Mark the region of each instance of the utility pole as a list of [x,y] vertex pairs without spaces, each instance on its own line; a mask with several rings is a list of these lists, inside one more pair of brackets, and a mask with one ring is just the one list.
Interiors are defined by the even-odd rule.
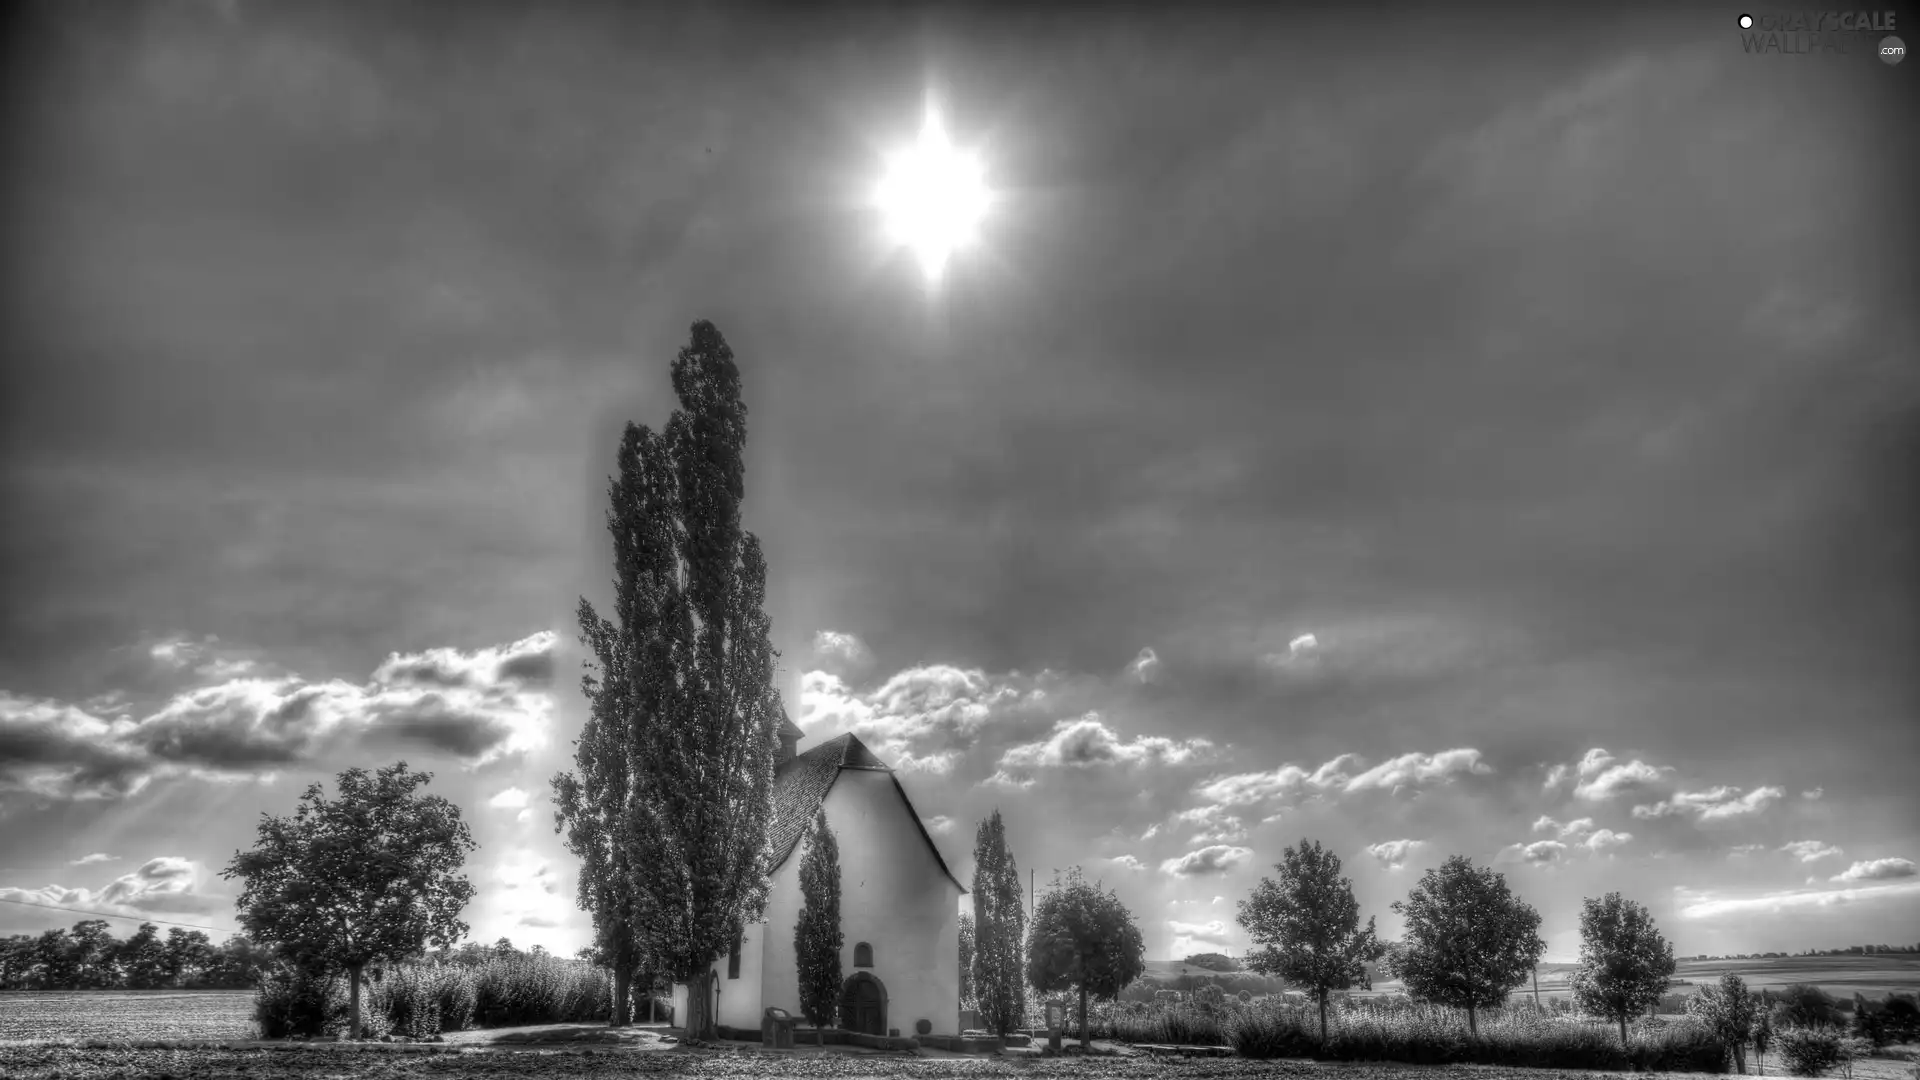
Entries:
[[1030,927],[1032,923],[1034,910],[1035,868],[1030,867],[1030,885],[1028,894],[1029,902],[1029,916],[1028,923]]
[[1532,975],[1533,983],[1533,992],[1536,1009],[1539,1009],[1540,1003],[1537,973],[1537,963],[1533,969]]

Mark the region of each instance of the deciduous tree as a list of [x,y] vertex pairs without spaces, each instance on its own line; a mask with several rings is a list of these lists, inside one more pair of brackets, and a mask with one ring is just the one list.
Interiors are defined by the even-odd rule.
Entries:
[[1077,994],[1082,1048],[1091,1046],[1087,1014],[1089,997],[1110,1001],[1144,972],[1144,946],[1141,932],[1126,907],[1112,891],[1103,891],[1097,883],[1086,882],[1078,866],[1070,868],[1064,880],[1057,873],[1048,891],[1037,902],[1028,950],[1027,981],[1042,993],[1072,990]]
[[1615,892],[1598,899],[1586,898],[1581,918],[1582,943],[1579,966],[1569,979],[1579,1009],[1618,1021],[1623,1046],[1627,1044],[1627,1020],[1651,1009],[1661,998],[1676,967],[1671,945],[1660,935],[1647,909]]
[[1397,966],[1410,992],[1426,1000],[1467,1010],[1470,1030],[1477,1035],[1477,1010],[1503,1005],[1510,991],[1527,981],[1546,944],[1538,935],[1539,913],[1512,894],[1503,876],[1487,868],[1476,868],[1465,856],[1453,856],[1440,867],[1427,872],[1405,900],[1395,902],[1391,908],[1404,916],[1406,949]]
[[1703,1020],[1731,1050],[1737,1072],[1745,1074],[1745,1050],[1748,1043],[1756,1041],[1757,1020],[1764,1015],[1758,1007],[1759,1002],[1748,990],[1741,976],[1733,972],[1725,972],[1717,983],[1703,986],[1686,1001],[1687,1011]]
[[1257,948],[1248,955],[1248,965],[1256,972],[1277,976],[1312,993],[1318,1003],[1322,1040],[1326,1037],[1329,992],[1348,989],[1366,978],[1365,965],[1379,958],[1384,951],[1371,917],[1364,928],[1359,925],[1359,906],[1350,880],[1342,877],[1340,859],[1316,842],[1300,841],[1296,848],[1283,849],[1278,880],[1263,877],[1248,900],[1240,901],[1238,920]]
[[841,991],[841,955],[844,942],[840,913],[841,877],[837,841],[821,809],[809,831],[799,871],[802,907],[794,930],[799,996],[804,1016],[815,1028],[817,1044],[824,1044],[823,1029],[835,1016]]
[[365,769],[350,769],[338,775],[338,797],[328,801],[320,784],[310,785],[291,819],[263,814],[254,849],[237,853],[222,875],[245,882],[237,903],[241,925],[253,939],[275,945],[288,960],[314,971],[344,970],[350,985],[349,1038],[360,1038],[361,976],[368,966],[414,957],[429,944],[452,944],[469,929],[457,917],[475,890],[459,873],[467,853],[476,847],[456,805],[441,797],[414,793],[431,780],[431,774],[409,772],[403,761],[370,775]]

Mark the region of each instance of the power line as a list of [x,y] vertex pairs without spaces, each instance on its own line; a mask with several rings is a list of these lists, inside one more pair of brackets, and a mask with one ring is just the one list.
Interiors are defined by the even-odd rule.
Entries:
[[14,903],[24,906],[89,915],[104,918],[181,927],[211,931],[230,935],[240,933],[238,931],[195,924],[189,924],[160,919],[128,916],[48,904],[37,903],[0,896],[0,902]]

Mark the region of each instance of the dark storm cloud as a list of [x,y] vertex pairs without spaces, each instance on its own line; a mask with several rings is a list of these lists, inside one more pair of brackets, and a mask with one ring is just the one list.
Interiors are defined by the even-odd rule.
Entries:
[[471,713],[452,706],[437,695],[430,694],[413,701],[375,707],[372,718],[381,736],[389,739],[414,743],[464,758],[476,759],[505,744],[513,733],[512,727],[496,717]]

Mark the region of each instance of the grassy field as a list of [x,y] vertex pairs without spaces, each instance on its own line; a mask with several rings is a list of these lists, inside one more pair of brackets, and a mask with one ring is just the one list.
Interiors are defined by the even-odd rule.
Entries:
[[[1870,998],[1893,992],[1920,993],[1920,954],[1883,954],[1868,956],[1778,958],[1757,960],[1679,961],[1674,977],[1693,984],[1674,988],[1674,993],[1687,993],[1703,984],[1715,982],[1728,970],[1740,974],[1751,989],[1779,989],[1793,983],[1808,983],[1822,987],[1830,994],[1848,999],[1857,991]],[[1542,964],[1537,972],[1542,996],[1570,994],[1568,979],[1575,964]],[[1404,989],[1397,981],[1375,982],[1375,993],[1394,993]],[[1522,995],[1532,994],[1530,985],[1515,993]]]
[[147,1039],[222,1039],[253,1038],[256,1030],[252,1017],[253,991],[11,991],[0,994],[0,1042],[63,1038]]

